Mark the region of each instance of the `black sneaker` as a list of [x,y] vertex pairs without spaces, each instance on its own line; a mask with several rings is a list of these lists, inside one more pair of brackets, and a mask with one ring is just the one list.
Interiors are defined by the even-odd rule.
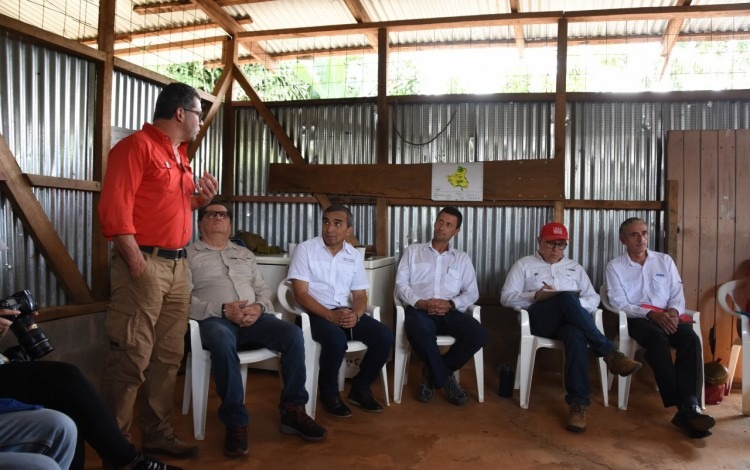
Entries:
[[223,452],[227,457],[234,458],[246,456],[248,453],[248,441],[247,426],[238,426],[234,427],[226,427],[225,443]]
[[307,441],[319,441],[326,437],[327,431],[305,412],[304,406],[295,405],[290,403],[286,403],[282,405],[280,431],[285,434],[296,435]]
[[181,470],[183,468],[166,464],[152,457],[139,453],[139,455],[136,459],[131,468],[133,470]]
[[321,396],[321,401],[326,411],[330,414],[336,417],[342,418],[346,418],[351,416],[351,411],[341,399],[340,395],[336,395],[331,397],[325,397]]
[[354,391],[350,391],[348,398],[348,402],[359,407],[365,411],[373,413],[379,413],[383,411],[383,407],[377,402],[369,391],[360,392]]
[[448,379],[443,387],[447,395],[447,398],[449,402],[457,406],[463,405],[468,401],[469,397],[465,390],[460,386],[456,380],[454,375],[451,373],[448,377]]
[[435,388],[433,384],[429,367],[425,364],[422,370],[423,382],[420,384],[417,395],[417,399],[421,402],[426,403],[432,400],[434,393]]

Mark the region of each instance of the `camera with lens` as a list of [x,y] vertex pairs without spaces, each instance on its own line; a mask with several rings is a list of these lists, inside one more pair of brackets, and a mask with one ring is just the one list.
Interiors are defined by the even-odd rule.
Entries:
[[32,360],[41,358],[54,350],[44,332],[35,322],[33,314],[37,307],[37,304],[29,290],[24,290],[15,293],[8,297],[0,300],[0,309],[5,309],[19,311],[18,315],[3,315],[3,317],[13,322],[10,327],[17,339],[19,344],[23,350]]

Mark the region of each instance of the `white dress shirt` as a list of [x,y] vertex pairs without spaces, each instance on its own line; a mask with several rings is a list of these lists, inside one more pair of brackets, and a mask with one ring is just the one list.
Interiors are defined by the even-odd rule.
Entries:
[[351,307],[350,291],[365,290],[369,288],[369,283],[365,272],[363,256],[350,244],[344,241],[343,247],[335,256],[331,255],[321,236],[302,242],[295,248],[290,262],[288,278],[295,279],[309,283],[308,292],[316,301],[328,309],[344,307]]
[[447,251],[440,253],[429,242],[422,244],[413,244],[407,247],[398,265],[395,283],[396,294],[403,304],[413,306],[421,299],[435,299],[453,300],[456,310],[463,312],[472,304],[478,300],[479,294],[475,271],[472,263],[467,254],[454,248],[450,243]]
[[501,292],[501,304],[507,307],[514,307],[527,308],[534,303],[534,295],[546,284],[557,290],[580,290],[580,303],[588,312],[594,312],[598,307],[600,299],[587,274],[580,264],[564,256],[559,262],[551,264],[546,262],[538,253],[521,258],[511,267]]
[[663,253],[647,250],[647,257],[643,266],[631,260],[629,255],[625,253],[609,262],[606,269],[606,281],[610,303],[614,308],[624,311],[629,318],[645,318],[650,309],[640,305],[649,305],[664,309],[674,308],[680,313],[685,312],[685,301],[682,281],[676,266],[671,257]]
[[254,254],[248,249],[229,242],[224,249],[213,248],[198,239],[186,248],[189,265],[189,278],[192,285],[192,297],[189,311],[190,319],[201,320],[214,316],[222,317],[222,304],[243,300],[247,300],[249,304],[258,303],[262,305],[263,311],[273,311],[271,291],[258,269]]

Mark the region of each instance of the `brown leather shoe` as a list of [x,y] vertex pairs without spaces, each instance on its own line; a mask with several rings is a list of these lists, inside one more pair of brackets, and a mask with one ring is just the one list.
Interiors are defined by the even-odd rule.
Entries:
[[585,405],[573,403],[569,407],[569,414],[566,429],[572,432],[583,432],[586,430],[587,412],[587,408]]
[[143,446],[143,451],[146,453],[156,453],[167,454],[179,458],[186,458],[197,457],[199,448],[196,445],[187,443],[181,440],[174,434],[168,437],[152,438],[144,441]]
[[604,360],[609,370],[612,374],[624,377],[632,374],[641,368],[642,364],[627,357],[621,352],[617,350],[613,350],[604,357]]

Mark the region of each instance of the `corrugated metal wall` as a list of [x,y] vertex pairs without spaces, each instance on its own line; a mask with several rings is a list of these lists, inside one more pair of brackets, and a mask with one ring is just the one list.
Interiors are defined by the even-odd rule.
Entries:
[[[92,147],[94,126],[95,66],[88,61],[30,44],[6,32],[0,32],[0,112],[0,132],[17,160],[22,172],[84,180],[92,178]],[[66,304],[66,299],[56,280],[12,209],[8,200],[0,193],[0,237],[10,248],[0,252],[0,295],[7,295],[27,287],[42,306]],[[42,188],[35,188],[34,192],[85,279],[90,283],[90,269],[92,196],[89,192]]]
[[[750,128],[750,103],[733,101],[671,103],[571,103],[568,107],[568,170],[566,178],[567,197],[575,199],[662,200],[664,184],[662,137],[671,129]],[[0,36],[0,61],[6,65],[0,72],[0,130],[24,172],[91,180],[95,84],[94,64],[29,44],[3,32]],[[391,106],[391,163],[462,162],[549,158],[553,148],[554,105],[550,102],[519,102],[515,103],[401,104]],[[271,109],[310,163],[373,163],[375,154],[375,106],[371,102],[346,105],[278,106]],[[513,261],[534,251],[537,230],[553,216],[550,208],[518,207],[487,208],[461,207],[466,221],[455,243],[474,258],[482,294],[496,296]],[[0,295],[30,287],[42,306],[65,304],[66,299],[4,196],[0,195],[0,238],[11,247],[0,254]],[[620,210],[567,210],[564,217],[573,238],[568,254],[586,267],[596,285],[602,281],[605,262],[622,252],[616,235],[620,221],[635,214],[646,218],[652,233],[652,247],[660,243],[664,224],[662,212],[638,213]],[[252,107],[237,109],[236,195],[267,195],[268,164],[286,162],[285,154]],[[316,204],[255,203],[236,203],[236,229],[255,231],[285,250],[287,244],[316,236],[320,230],[320,212]],[[92,196],[87,192],[39,188],[34,191],[85,278],[90,281],[91,232]],[[150,118],[160,88],[144,80],[117,73],[114,82],[112,126],[137,129]],[[429,239],[438,207],[390,207],[389,253],[397,258],[408,244]],[[222,164],[221,117],[219,112],[192,165],[197,175],[207,171],[219,176]],[[354,205],[355,233],[362,244],[374,244],[374,207]]]

